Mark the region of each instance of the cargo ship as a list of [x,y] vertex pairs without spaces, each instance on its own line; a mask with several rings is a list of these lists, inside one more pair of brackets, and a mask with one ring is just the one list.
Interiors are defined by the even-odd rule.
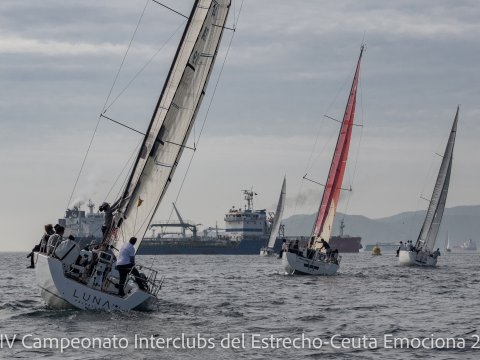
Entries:
[[[190,221],[184,221],[174,204],[174,209],[178,217],[178,221],[153,222],[150,229],[160,228],[162,233],[145,237],[137,253],[145,255],[184,254],[194,254],[209,255],[213,254],[232,255],[249,255],[258,254],[261,247],[265,245],[269,235],[273,214],[264,210],[255,210],[253,204],[254,196],[258,194],[251,190],[242,190],[246,204],[244,208],[233,206],[224,216],[225,228],[211,227],[204,230],[202,235],[198,235],[197,227]],[[169,233],[164,231],[172,227],[178,227],[182,228],[182,233]],[[273,249],[278,252],[281,245],[280,234]],[[192,235],[187,235],[185,230],[189,230]]]
[[[183,219],[175,205],[173,204],[178,220],[152,222],[149,236],[145,237],[136,253],[140,255],[157,255],[184,254],[193,255],[197,254],[206,255],[257,255],[268,239],[274,213],[268,213],[265,209],[259,210],[254,209],[254,198],[257,194],[252,190],[242,190],[246,204],[243,208],[234,206],[224,215],[225,228],[209,227],[200,231],[195,222]],[[78,204],[67,210],[64,218],[59,219],[58,223],[65,227],[65,237],[72,234],[81,246],[100,243],[102,238],[101,227],[103,223],[103,213],[94,212],[94,205],[90,200],[87,205],[89,209],[88,213],[83,211]],[[340,226],[340,235],[330,237],[331,248],[336,248],[342,253],[357,253],[362,248],[361,237],[344,235],[345,224],[342,219]],[[281,247],[281,243],[284,238],[284,229],[282,225],[274,247],[274,252],[278,253]],[[180,231],[168,231],[172,229],[180,229]],[[295,237],[307,240],[307,237],[300,237]]]
[[[269,236],[273,215],[265,210],[255,210],[253,206],[254,196],[258,195],[252,190],[242,190],[246,204],[243,209],[233,206],[225,215],[224,220],[225,224],[224,228],[210,227],[200,231],[194,222],[183,219],[174,203],[173,204],[178,220],[153,222],[150,226],[150,236],[146,236],[136,254],[145,255],[190,254],[202,254],[249,255],[258,254],[262,246],[264,246]],[[104,217],[103,213],[94,212],[95,205],[89,200],[88,204],[89,212],[82,211],[80,203],[67,210],[64,218],[59,219],[58,223],[65,227],[65,237],[72,234],[82,247],[91,244],[100,243],[102,238],[101,228],[103,223]],[[274,250],[278,253],[282,242],[277,238]],[[279,239],[284,233],[280,232]]]
[[99,212],[94,212],[95,205],[90,199],[87,205],[89,209],[88,213],[81,209],[81,203],[75,204],[71,209],[67,209],[64,218],[58,219],[58,224],[65,227],[64,239],[71,235],[73,235],[81,248],[91,244],[96,244],[101,242],[102,236],[101,228],[104,221],[104,214]]
[[345,224],[343,218],[340,223],[340,234],[337,236],[331,236],[329,243],[331,247],[337,249],[341,253],[358,253],[362,247],[361,241],[362,237],[346,235],[344,233]]

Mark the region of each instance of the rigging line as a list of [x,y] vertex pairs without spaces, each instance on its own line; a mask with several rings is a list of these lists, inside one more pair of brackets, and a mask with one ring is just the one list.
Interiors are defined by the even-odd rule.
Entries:
[[[313,167],[315,162],[314,157],[315,152],[320,136],[322,132],[320,126],[315,139],[314,146],[313,146],[304,172],[309,172]],[[333,99],[327,107],[324,114],[328,114],[335,103],[336,103],[339,96],[342,91],[346,86],[351,75],[346,75],[343,82],[338,89]],[[325,141],[322,148],[319,152],[317,157],[315,157],[315,160],[324,152],[327,145],[328,145],[328,141]],[[355,64],[354,69],[357,68]]]
[[[219,82],[225,66],[228,55],[236,32],[232,32],[232,35],[229,42],[223,62],[218,75],[217,80],[213,89],[212,96],[208,105],[201,128],[200,128],[198,140],[196,142],[196,148],[198,148],[201,137],[202,134],[211,109],[212,104],[218,87]],[[193,152],[189,162],[180,186],[175,199],[175,203],[177,202],[179,197],[182,190],[188,174],[195,154],[195,152]],[[242,2],[239,10],[239,14],[237,18],[237,23],[243,6],[244,0]],[[169,218],[170,219],[173,213],[173,208],[170,213]]]
[[154,2],[159,5],[164,7],[169,10],[187,19],[188,19],[188,16],[187,16],[183,14],[178,11],[174,10],[174,9],[169,7],[164,4],[163,4],[156,0],[151,0]]
[[295,200],[295,205],[293,211],[291,215],[292,216],[297,214],[297,209],[299,201],[305,180],[303,177],[300,184],[299,192],[298,190],[297,196]]
[[[359,80],[360,94],[361,119],[361,128],[358,141],[358,148],[355,157],[352,175],[349,170],[348,173],[349,178],[350,188],[351,190],[351,184],[353,184],[357,171],[358,167],[358,163],[360,151],[360,147],[362,142],[363,136],[363,125],[365,121],[365,110],[363,102],[363,78],[360,74]],[[346,199],[343,214],[343,221],[345,218],[346,214],[348,211],[352,195],[353,195],[351,191],[346,197]],[[346,169],[350,170],[350,166]]]
[[[363,128],[365,121],[365,110],[363,100],[363,78],[360,73],[359,80],[360,96],[361,118],[361,124],[358,125],[361,127],[360,133],[358,138],[357,151],[356,151],[354,163],[352,172],[351,175],[349,170],[348,173],[350,185],[354,182],[358,168],[358,163],[360,151],[361,144],[363,139]],[[350,171],[350,166],[348,168]]]
[[245,0],[242,0],[242,1],[239,8],[238,14],[235,19],[235,11],[234,13],[234,17],[233,22],[234,20],[234,25],[233,27],[235,30],[238,24],[241,12],[243,7],[244,1]]
[[139,76],[151,63],[154,59],[166,46],[170,41],[178,32],[184,25],[187,22],[186,21],[182,22],[165,42],[149,59],[137,72],[127,84],[118,94],[106,108],[105,106],[103,113],[104,113],[109,110],[111,106],[113,106],[116,102],[131,85]]
[[[341,123],[343,122],[339,120],[325,114],[323,116],[336,122]],[[359,124],[353,123],[352,126],[356,126],[361,127],[365,126],[363,124]]]
[[115,123],[122,126],[139,134],[145,136],[146,134],[138,130],[124,124],[109,117],[102,114],[99,116],[102,117]]
[[141,22],[146,11],[147,5],[148,7],[149,0],[147,0],[145,4],[144,8],[138,21],[127,48],[127,49],[124,55],[119,68],[115,76],[114,81],[111,87],[104,105],[103,108],[102,113],[104,113],[105,109],[106,106],[109,100],[115,86],[118,80],[119,75],[122,69],[125,62],[130,49],[140,25]]
[[[116,74],[112,85],[110,89],[102,109],[101,113],[103,113],[106,105],[110,97],[115,86],[126,59],[138,29],[145,13],[149,0],[147,0],[144,7],[131,38],[118,70]],[[85,155],[82,162],[79,172],[76,179],[69,199],[67,205],[67,209],[69,205],[74,194],[80,177],[83,171],[87,158],[95,137],[99,126],[101,121],[100,115],[91,138]]]
[[[429,165],[422,182],[416,187],[421,187],[421,194],[427,193],[431,194],[432,188],[430,188],[432,178],[435,178],[434,172],[434,168],[437,161],[436,157],[430,157]],[[415,213],[420,210],[414,210],[409,213],[405,214],[405,221],[409,226],[407,227],[408,233],[408,238],[412,239],[418,236],[412,232],[417,231],[417,228],[420,227],[421,232],[422,223],[415,223]],[[421,196],[416,199],[415,205],[415,209],[424,208],[424,200]],[[447,140],[448,136],[442,138],[435,148],[439,150]]]
[[[207,108],[207,110],[201,127],[199,133],[199,137],[197,141],[197,147],[200,140],[200,138],[202,134],[213,102],[219,83],[222,74],[227,60],[228,56],[234,37],[235,32],[233,32],[228,45],[224,59],[224,60],[220,69],[219,74],[212,93],[212,97]],[[238,24],[238,19],[243,6],[244,0],[242,0],[242,2],[239,10],[239,14],[237,18],[237,22]]]
[[110,188],[106,196],[105,195],[104,203],[108,198],[108,197],[117,183],[121,176],[124,172],[131,161],[134,155],[138,152],[138,148],[140,147],[141,141],[135,148],[131,155],[128,159],[124,165],[122,169],[116,178],[114,182]]

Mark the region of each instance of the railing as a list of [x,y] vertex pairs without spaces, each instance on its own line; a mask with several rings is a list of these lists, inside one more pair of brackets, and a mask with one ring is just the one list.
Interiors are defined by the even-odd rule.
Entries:
[[[113,267],[113,255],[103,251],[99,251],[96,257],[85,258],[83,264],[79,265],[75,263],[70,264],[69,269],[65,271],[65,275],[86,285],[95,272],[97,265],[103,264],[104,266],[101,284],[100,288],[106,288],[105,283],[111,282],[111,280],[107,278],[107,275]],[[165,276],[159,276],[157,270],[141,265],[135,265],[130,271],[128,275],[140,286],[140,282],[144,290],[156,297],[161,289],[165,278]],[[46,256],[55,257],[55,251],[60,244],[58,243],[48,249],[47,248]],[[136,270],[139,272],[140,276],[132,274]],[[89,251],[92,255],[94,253]]]
[[[129,275],[134,278],[138,281],[143,281],[147,287],[145,291],[146,291],[155,296],[156,296],[161,289],[165,278],[165,276],[158,277],[158,271],[148,267],[141,265],[137,265],[130,271]],[[145,275],[139,277],[132,274],[132,271],[135,267],[140,273],[140,275]]]
[[307,256],[304,256],[304,249],[302,249],[288,248],[287,251],[290,252],[294,253],[302,257],[304,257],[312,261],[319,261],[329,263],[335,263],[339,265],[341,261],[342,257],[343,256],[337,256],[336,258],[332,256],[317,250],[308,250],[314,252],[313,255],[307,251]]

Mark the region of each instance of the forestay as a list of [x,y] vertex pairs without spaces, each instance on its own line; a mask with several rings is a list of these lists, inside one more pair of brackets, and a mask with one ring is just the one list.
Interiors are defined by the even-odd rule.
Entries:
[[286,178],[284,178],[282,187],[274,218],[268,242],[268,248],[273,248],[275,244],[276,239],[278,235],[283,214],[285,204],[286,192]]
[[426,251],[433,251],[438,233],[441,223],[445,207],[448,192],[453,156],[453,152],[456,134],[457,124],[459,112],[459,106],[457,109],[451,131],[439,171],[427,213],[416,244],[417,249],[420,249]]
[[152,118],[123,195],[123,201],[117,214],[109,242],[114,244],[117,249],[132,236],[137,237],[136,249],[139,245],[165,193],[175,171],[184,148],[200,105],[202,101],[216,56],[230,7],[230,0],[197,0],[194,5]]
[[328,242],[330,238],[332,230],[334,218],[340,195],[345,170],[347,161],[355,113],[357,88],[360,69],[360,65],[364,47],[362,46],[358,60],[354,77],[348,99],[336,146],[328,176],[312,234],[316,240],[311,246],[315,248],[322,246],[318,239],[321,238]]

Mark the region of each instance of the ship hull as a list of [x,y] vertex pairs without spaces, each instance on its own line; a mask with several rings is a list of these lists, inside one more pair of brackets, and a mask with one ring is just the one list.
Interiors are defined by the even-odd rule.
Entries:
[[332,236],[329,241],[331,248],[337,249],[341,253],[358,253],[362,247],[361,241],[362,239],[361,237],[337,236]]
[[[265,244],[266,238],[248,239],[249,238],[238,241],[226,241],[222,242],[214,241],[201,241],[203,240],[194,241],[187,239],[172,242],[167,240],[154,240],[144,239],[136,253],[140,255],[258,255],[261,249]],[[281,243],[278,238],[274,248],[274,252],[280,252]]]

